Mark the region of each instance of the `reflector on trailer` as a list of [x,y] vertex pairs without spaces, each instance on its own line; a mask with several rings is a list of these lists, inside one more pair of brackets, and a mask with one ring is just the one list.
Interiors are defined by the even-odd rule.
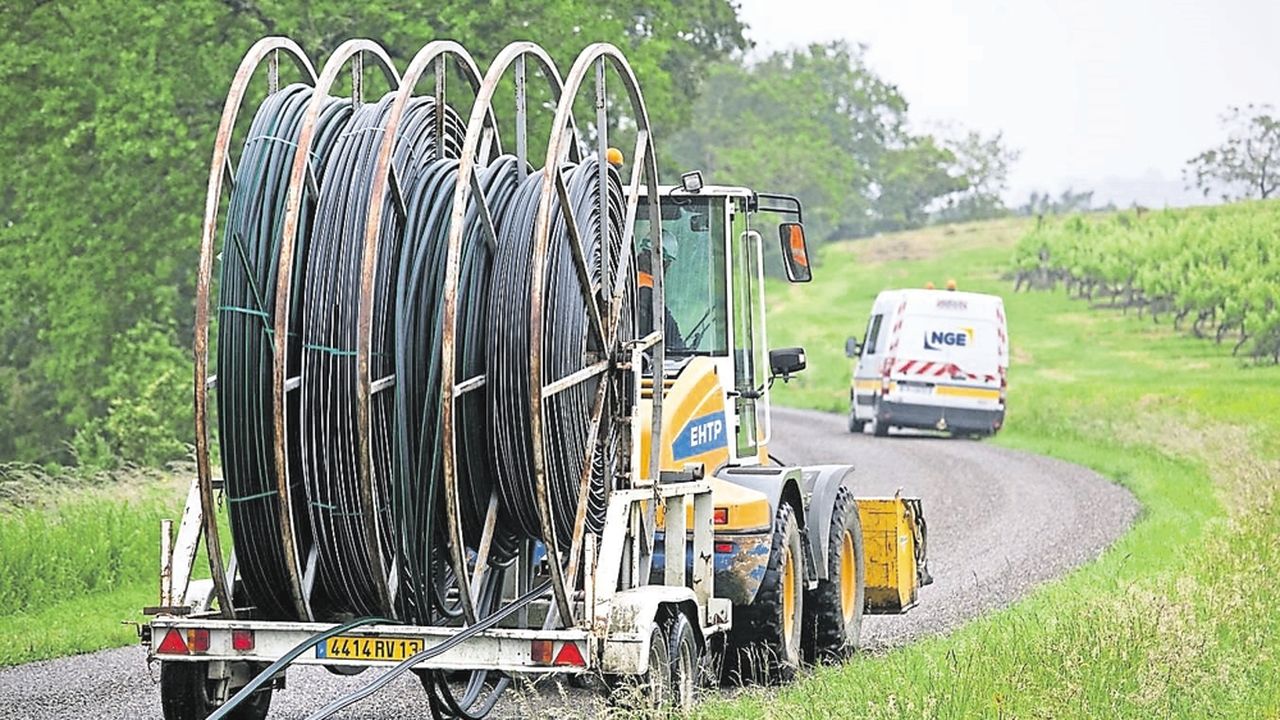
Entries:
[[170,628],[162,641],[155,651],[159,654],[178,654],[185,655],[190,653],[181,633],[176,628]]
[[735,549],[733,543],[729,542],[716,542],[714,545],[714,552],[722,554],[726,554],[734,552]]
[[728,507],[715,507],[713,513],[713,523],[719,525],[728,524],[729,520],[728,519],[729,511]]
[[558,666],[571,666],[586,667],[586,662],[581,652],[574,641],[565,642],[555,659],[554,664]]
[[533,640],[531,643],[531,659],[534,663],[541,664],[550,664],[552,659],[553,646],[553,642],[549,640]]

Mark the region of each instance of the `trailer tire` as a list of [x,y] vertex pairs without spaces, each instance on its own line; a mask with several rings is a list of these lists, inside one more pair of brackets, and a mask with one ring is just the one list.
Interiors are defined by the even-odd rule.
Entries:
[[677,612],[668,627],[668,655],[670,660],[671,690],[671,707],[678,711],[687,712],[693,709],[701,679],[702,665],[698,644],[693,626],[684,614]]
[[828,534],[827,579],[819,581],[817,587],[805,596],[805,658],[811,662],[842,659],[857,649],[865,607],[865,552],[858,508],[852,490],[841,486],[835,497]]
[[[208,677],[209,664],[205,662],[161,662],[160,673],[160,689],[163,720],[203,720],[220,707],[223,701],[211,696],[211,681]],[[263,720],[267,715],[272,697],[272,685],[269,683],[228,714],[229,720]],[[254,665],[250,674],[258,673],[262,668]],[[234,692],[228,692],[227,697],[233,696]]]
[[734,608],[731,676],[738,680],[764,683],[785,681],[794,676],[802,661],[801,648],[803,620],[804,556],[800,528],[795,512],[789,503],[781,502],[774,520],[769,560],[764,577],[754,600],[750,605]]

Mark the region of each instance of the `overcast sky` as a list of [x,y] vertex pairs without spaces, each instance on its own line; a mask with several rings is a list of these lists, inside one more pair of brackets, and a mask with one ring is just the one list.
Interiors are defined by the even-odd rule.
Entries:
[[1032,189],[1093,188],[1124,206],[1136,199],[1147,205],[1183,204],[1196,198],[1182,190],[1181,169],[1187,159],[1222,139],[1218,116],[1231,104],[1280,103],[1280,0],[741,0],[743,16],[759,49],[769,51],[806,43],[843,39],[868,45],[868,62],[879,75],[898,86],[910,104],[913,126],[926,131],[947,120],[987,132],[1003,130],[1009,143],[1023,152],[1011,175],[1009,199],[1021,203]]

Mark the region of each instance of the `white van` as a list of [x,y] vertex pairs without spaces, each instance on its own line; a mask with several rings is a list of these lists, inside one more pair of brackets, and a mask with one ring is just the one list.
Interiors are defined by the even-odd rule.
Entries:
[[863,342],[849,338],[845,353],[857,359],[850,395],[849,431],[860,432],[870,423],[876,436],[886,436],[890,427],[938,430],[957,435],[977,436],[994,435],[1002,426],[1005,414],[1009,346],[1003,302],[999,296],[948,290],[906,289],[881,292],[875,300]]

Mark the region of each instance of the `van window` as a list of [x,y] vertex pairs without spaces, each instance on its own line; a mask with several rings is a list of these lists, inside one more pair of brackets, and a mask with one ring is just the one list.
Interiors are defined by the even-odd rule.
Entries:
[[883,314],[876,314],[870,319],[863,350],[863,355],[873,355],[877,353],[879,335]]

